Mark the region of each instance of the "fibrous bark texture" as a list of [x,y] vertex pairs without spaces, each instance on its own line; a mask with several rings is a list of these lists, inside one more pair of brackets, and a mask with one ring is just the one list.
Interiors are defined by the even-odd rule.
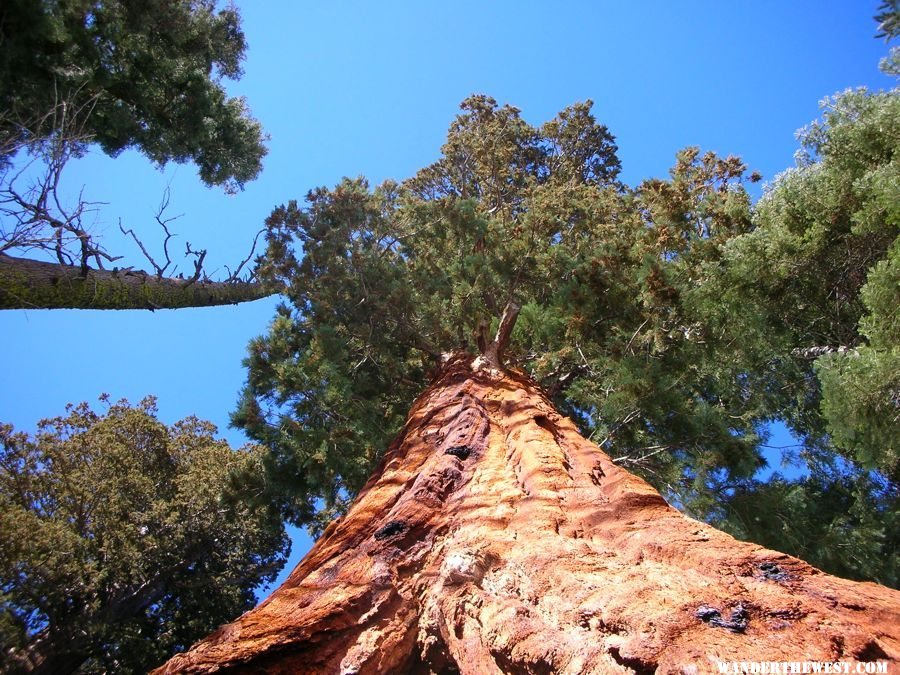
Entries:
[[83,270],[79,267],[18,258],[0,254],[0,309],[171,309],[236,304],[272,295],[272,291],[257,283],[193,281],[173,278],[161,278],[138,271]]
[[559,415],[541,391],[524,376],[487,367],[473,369],[472,359],[456,358],[413,406],[408,422],[345,517],[331,525],[283,585],[262,604],[167,663],[157,672],[379,673],[716,673],[716,661],[864,661],[900,658],[900,593],[875,584],[846,581],[823,573],[795,558],[735,539],[676,511],[647,483],[615,465],[599,448],[583,438],[571,421]]

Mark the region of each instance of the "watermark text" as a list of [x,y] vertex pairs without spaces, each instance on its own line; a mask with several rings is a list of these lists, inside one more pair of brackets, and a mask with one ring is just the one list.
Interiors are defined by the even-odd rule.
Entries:
[[763,661],[759,662],[749,661],[721,661],[717,663],[719,675],[741,675],[745,674],[776,675],[813,674],[817,673],[828,674],[850,674],[869,673],[880,674],[889,673],[887,661],[859,662],[840,661],[832,662],[799,661],[773,662]]

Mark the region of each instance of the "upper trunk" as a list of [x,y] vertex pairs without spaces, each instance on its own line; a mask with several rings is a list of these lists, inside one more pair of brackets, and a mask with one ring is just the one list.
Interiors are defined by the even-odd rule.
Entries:
[[272,295],[272,291],[257,283],[229,282],[205,282],[171,278],[159,278],[143,272],[98,270],[90,269],[85,272],[79,267],[11,257],[0,253],[0,309],[171,309],[236,304]]
[[870,583],[852,582],[829,576],[795,558],[733,538],[677,512],[647,483],[617,466],[599,448],[581,437],[570,420],[560,416],[540,390],[524,376],[474,364],[470,358],[454,358],[413,406],[407,424],[345,517],[331,525],[287,580],[265,602],[170,661],[157,672],[386,673],[411,672],[460,673],[683,673],[716,672],[716,661],[874,660],[900,658],[900,592]]

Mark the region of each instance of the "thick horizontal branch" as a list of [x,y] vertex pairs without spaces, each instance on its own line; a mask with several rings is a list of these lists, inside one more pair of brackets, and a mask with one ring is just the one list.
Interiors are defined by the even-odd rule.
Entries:
[[141,271],[101,270],[89,269],[86,273],[79,267],[18,258],[0,254],[0,309],[58,309],[63,308],[86,309],[171,309],[236,304],[266,297],[278,292],[260,283],[195,281],[171,278],[159,278]]

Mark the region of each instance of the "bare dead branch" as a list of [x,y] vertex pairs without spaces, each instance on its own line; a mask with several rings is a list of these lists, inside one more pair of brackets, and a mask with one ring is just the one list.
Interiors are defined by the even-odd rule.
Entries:
[[648,460],[657,455],[674,447],[674,445],[667,444],[663,445],[654,445],[636,449],[635,453],[641,452],[645,453],[638,456],[632,455],[627,455],[613,458],[612,461],[618,464],[637,466],[643,466]]
[[176,235],[169,230],[169,224],[182,217],[182,213],[165,219],[164,215],[170,204],[171,197],[170,188],[166,187],[163,196],[154,218],[165,234],[163,241],[164,264],[159,264],[148,251],[142,240],[136,234],[132,228],[125,229],[119,220],[119,228],[122,233],[131,237],[138,246],[146,259],[152,266],[158,278],[162,279],[173,263],[168,248],[170,240]]
[[[60,265],[80,267],[85,278],[91,268],[104,269],[104,263],[122,259],[108,253],[91,230],[89,216],[99,210],[100,202],[86,201],[82,189],[72,203],[61,182],[62,173],[70,159],[82,156],[93,138],[87,132],[87,123],[97,103],[97,97],[85,98],[77,91],[57,92],[54,107],[27,120],[12,120],[10,111],[0,111],[0,129],[7,130],[0,135],[0,254],[41,252]],[[178,268],[172,259],[170,244],[175,235],[170,224],[183,215],[166,216],[171,204],[171,190],[167,187],[154,217],[162,232],[162,258],[151,255],[150,248],[132,228],[128,228],[119,220],[119,230],[135,242],[157,278],[174,277]],[[226,267],[229,276],[224,282],[251,283],[256,273],[251,271],[246,281],[239,278],[255,255],[261,231],[256,233],[249,255],[232,271]],[[208,251],[193,249],[188,242],[185,255],[193,258],[193,272],[189,282],[208,281],[210,276],[202,269]]]
[[[639,417],[641,413],[640,409],[633,409],[625,415],[625,417],[620,420],[618,420],[613,424],[606,437],[596,445],[605,450],[607,449],[607,444],[611,442],[619,430]],[[592,433],[588,440],[592,440],[594,434]]]
[[[186,242],[186,251],[185,255],[191,255],[196,257],[194,262],[195,270],[193,275],[189,280],[190,284],[198,281],[203,273],[203,262],[207,253],[207,249],[202,249],[197,251],[193,250],[189,242]],[[204,281],[206,278],[204,275]]]
[[836,347],[832,346],[814,346],[802,348],[796,348],[791,351],[791,355],[798,358],[812,360],[822,356],[834,353],[855,355],[858,351],[854,348],[841,345]]
[[[167,270],[171,262],[168,247],[169,242],[174,236],[169,230],[168,225],[183,216],[182,214],[167,218],[163,218],[164,213],[168,209],[171,199],[171,192],[169,187],[167,186],[160,204],[155,215],[155,219],[166,235],[163,242],[163,247],[166,263],[163,271]],[[162,272],[158,275],[162,278]]]
[[[264,229],[260,229],[256,234],[249,254],[238,266],[233,273],[230,270],[226,265],[226,271],[228,271],[229,275],[225,282],[234,282],[241,281],[239,276],[243,266],[251,260],[254,255],[259,237],[267,231]],[[255,276],[255,272],[252,272],[250,276],[245,281],[252,281]]]
[[649,321],[649,317],[638,327],[632,335],[627,344],[624,351],[627,352],[631,351],[632,355],[634,353],[631,350],[632,344],[639,333]]
[[[144,256],[150,263],[159,278],[163,278],[163,270],[168,267],[168,257],[165,267],[161,267],[155,260],[147,250],[142,241],[134,232],[133,229],[127,229],[122,226],[121,219],[119,221],[119,228],[122,233],[128,236],[131,236],[140,249]],[[166,230],[167,237],[171,235]]]
[[[87,270],[91,261],[102,270],[104,260],[115,260],[93,238],[83,223],[85,215],[94,211],[96,203],[86,202],[81,192],[73,208],[64,203],[59,190],[62,172],[70,158],[80,156],[92,138],[84,129],[98,99],[93,97],[76,106],[69,102],[77,99],[78,89],[66,97],[56,94],[56,103],[49,111],[17,124],[6,126],[17,130],[0,138],[0,250],[43,250],[53,255],[60,264],[72,264],[77,259],[82,269]],[[26,161],[13,162],[16,154]],[[35,177],[34,170],[39,164],[43,166]]]

